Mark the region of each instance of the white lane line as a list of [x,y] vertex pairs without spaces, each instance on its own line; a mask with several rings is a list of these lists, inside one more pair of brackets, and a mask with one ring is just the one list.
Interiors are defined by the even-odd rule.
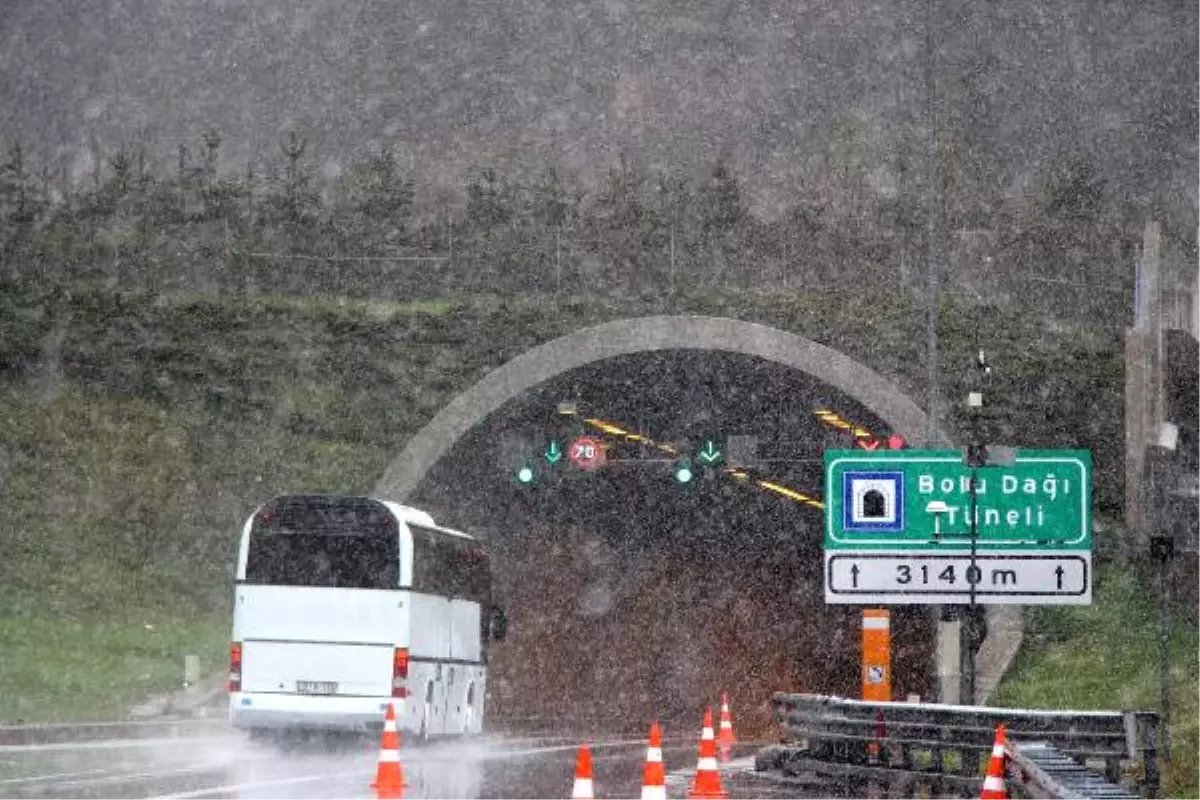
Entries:
[[144,781],[176,776],[208,772],[223,769],[229,765],[225,762],[208,764],[197,764],[181,768],[148,772],[120,773],[98,778],[88,778],[64,781],[56,784],[55,788],[71,786],[108,784]]
[[5,785],[42,782],[60,779],[113,774],[119,770],[111,768],[55,773],[38,774],[22,777],[0,779],[0,785]]
[[358,770],[330,773],[323,773],[244,783],[229,784],[186,792],[157,796],[153,800],[186,800],[190,798],[200,798],[212,795],[224,793],[240,792],[245,790],[277,786],[290,785],[323,780],[330,781],[357,776],[365,779],[370,776],[371,770],[358,769]]
[[48,744],[0,745],[0,753],[46,752],[92,750],[128,749],[150,747],[158,747],[166,745],[191,746],[214,744],[228,744],[231,740],[227,737],[167,737],[151,739],[127,739],[56,743]]
[[128,783],[153,780],[158,777],[167,777],[175,775],[191,775],[200,772],[212,772],[274,759],[274,753],[242,754],[235,761],[227,759],[213,759],[208,762],[192,762],[174,766],[163,765],[153,771],[141,771],[113,768],[7,778],[0,780],[0,786],[33,786],[38,783],[60,781],[54,786],[65,787],[98,786],[108,783]]

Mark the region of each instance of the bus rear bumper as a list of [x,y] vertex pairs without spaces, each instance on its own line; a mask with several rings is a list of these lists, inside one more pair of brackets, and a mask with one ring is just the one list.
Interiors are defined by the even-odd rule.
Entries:
[[239,693],[230,694],[230,723],[236,729],[310,729],[356,731],[381,730],[389,702],[394,703],[398,721],[404,717],[403,700],[384,697],[329,697],[276,693]]

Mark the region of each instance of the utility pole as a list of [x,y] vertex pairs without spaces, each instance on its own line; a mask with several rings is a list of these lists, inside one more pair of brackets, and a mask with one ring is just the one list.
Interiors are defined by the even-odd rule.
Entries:
[[972,365],[968,383],[969,388],[966,404],[971,414],[971,440],[966,449],[966,464],[970,468],[969,483],[970,510],[969,529],[970,555],[966,577],[969,591],[969,601],[966,614],[961,624],[960,654],[962,670],[961,702],[967,705],[975,705],[976,672],[975,653],[980,643],[981,635],[976,589],[981,573],[977,564],[978,520],[978,485],[979,469],[988,463],[987,451],[982,439],[980,417],[984,403],[984,390],[990,385],[991,371],[983,351],[979,350]]
[[[936,193],[939,183],[937,157],[936,96],[934,41],[933,30],[933,0],[926,0],[925,39],[925,68],[928,136],[925,195],[927,288],[927,356],[928,372],[927,423],[924,448],[933,449],[938,445],[939,365],[937,332],[938,328],[939,288],[935,254],[937,202]],[[944,622],[949,622],[949,610],[934,606],[931,610],[935,629],[942,631]],[[929,677],[931,686],[938,686],[937,672],[932,672]]]
[[[1149,555],[1155,566],[1157,613],[1156,630],[1158,665],[1158,681],[1160,713],[1158,749],[1161,759],[1171,761],[1171,744],[1169,733],[1171,711],[1170,692],[1169,638],[1170,634],[1169,616],[1171,562],[1174,556],[1174,530],[1170,527],[1178,517],[1179,511],[1163,489],[1161,481],[1170,473],[1168,466],[1176,446],[1177,431],[1168,423],[1162,423],[1157,444],[1148,448],[1144,464],[1142,496],[1142,518],[1149,544]],[[1163,429],[1170,431],[1164,437]]]
[[673,296],[675,292],[675,224],[673,220],[670,233],[670,257],[669,280],[670,294]]
[[1169,563],[1173,556],[1173,540],[1169,537],[1154,536],[1151,540],[1152,555],[1156,562],[1157,582],[1157,650],[1159,671],[1158,680],[1160,713],[1158,750],[1162,759],[1169,762],[1171,758],[1171,743],[1169,734],[1171,710],[1170,698],[1169,625],[1170,582],[1169,578],[1170,568]]
[[938,429],[939,380],[938,323],[940,291],[937,263],[937,239],[939,207],[940,174],[938,152],[936,109],[937,103],[935,71],[936,61],[933,31],[933,0],[926,0],[926,63],[925,67],[926,81],[928,138],[927,163],[926,210],[927,323],[927,335],[928,387],[926,448],[934,448]]

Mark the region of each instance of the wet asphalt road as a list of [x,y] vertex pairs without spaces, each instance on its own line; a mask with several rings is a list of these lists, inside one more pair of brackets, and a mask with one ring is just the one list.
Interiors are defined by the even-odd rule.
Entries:
[[[108,739],[40,744],[0,745],[0,797],[26,798],[61,797],[106,798],[370,798],[378,751],[378,737],[339,738],[299,742],[252,742],[240,732],[210,726],[193,735]],[[402,743],[401,762],[407,784],[405,798],[536,798],[571,797],[575,753],[582,739],[483,736],[474,740],[436,743],[420,748]],[[592,748],[596,797],[639,797],[645,740],[596,736],[586,739]],[[805,795],[803,786],[776,784],[753,773],[753,745],[742,743],[722,770],[723,785],[732,797],[789,797],[822,796],[820,792]],[[696,765],[697,743],[668,737],[663,746],[669,798],[684,798]]]

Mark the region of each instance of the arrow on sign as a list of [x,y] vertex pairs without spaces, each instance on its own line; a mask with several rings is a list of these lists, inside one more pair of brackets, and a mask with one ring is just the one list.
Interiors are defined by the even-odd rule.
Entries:
[[879,440],[873,439],[869,440],[865,439],[857,439],[858,443],[861,448],[865,450],[872,451],[876,450],[880,444]]
[[700,460],[711,465],[720,459],[722,454],[716,447],[712,440],[704,442],[706,443],[699,453]]
[[857,564],[853,564],[850,570],[852,578],[852,588],[858,588],[858,582],[859,568]]
[[562,452],[557,441],[551,441],[545,454],[546,460],[551,464],[557,463],[562,457]]

